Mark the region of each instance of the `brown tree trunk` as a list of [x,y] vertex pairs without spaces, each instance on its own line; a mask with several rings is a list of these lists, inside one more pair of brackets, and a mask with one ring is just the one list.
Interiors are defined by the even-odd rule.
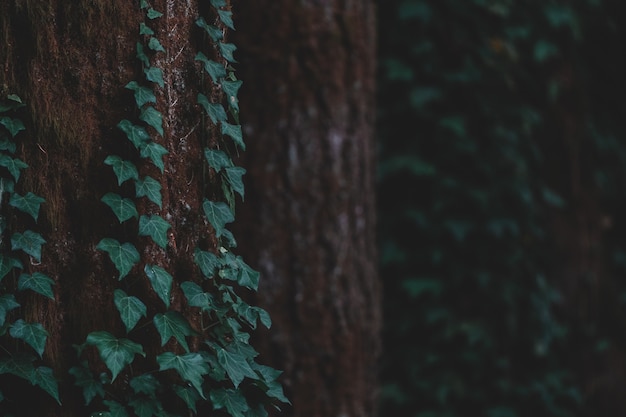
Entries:
[[239,205],[237,234],[250,237],[241,246],[242,253],[261,274],[258,304],[269,311],[274,324],[258,345],[272,366],[285,371],[282,380],[293,406],[286,415],[300,417],[353,416],[373,416],[376,411],[377,366],[380,347],[381,308],[375,245],[374,180],[374,137],[375,13],[373,1],[295,1],[234,2],[239,29],[234,34],[242,80],[242,124],[249,141],[242,165],[247,169],[245,203]]

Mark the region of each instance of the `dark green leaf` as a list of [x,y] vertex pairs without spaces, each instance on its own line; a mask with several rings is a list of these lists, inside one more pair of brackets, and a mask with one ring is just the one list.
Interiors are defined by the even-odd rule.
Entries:
[[31,192],[29,192],[22,196],[16,193],[12,193],[9,203],[10,205],[25,213],[30,215],[37,222],[40,206],[46,200],[36,195]]
[[220,19],[224,25],[233,30],[235,30],[234,24],[232,18],[232,13],[231,11],[221,10],[222,9],[218,10],[217,11]]
[[218,43],[221,54],[225,60],[232,63],[236,63],[237,61],[235,60],[233,55],[235,50],[237,49],[236,45],[235,45],[231,43],[226,43],[220,42]]
[[19,159],[10,157],[10,156],[4,154],[0,154],[0,166],[5,167],[16,181],[18,181],[21,173],[21,170],[28,167],[28,165]]
[[225,66],[208,58],[201,51],[196,55],[195,60],[203,62],[205,70],[211,77],[214,83],[218,83],[227,75]]
[[23,266],[19,260],[3,254],[0,254],[0,281],[10,272],[12,268],[18,268],[23,269]]
[[221,130],[222,134],[231,137],[235,144],[239,146],[243,150],[245,150],[245,144],[243,141],[241,125],[233,125],[222,121],[221,126]]
[[3,135],[0,138],[0,150],[3,151],[7,151],[12,154],[15,153],[16,149],[16,144]]
[[26,253],[34,258],[39,262],[41,261],[41,247],[46,241],[39,234],[29,230],[26,230],[23,234],[19,233],[14,233],[11,237],[11,246],[13,250],[22,250]]
[[134,328],[139,320],[147,315],[147,309],[143,302],[136,297],[127,295],[122,289],[116,289],[114,292],[114,302],[120,314],[120,317],[126,328],[126,332],[130,332]]
[[201,399],[201,398],[196,390],[189,386],[183,387],[178,385],[174,385],[173,389],[178,396],[186,403],[187,407],[195,413],[197,413],[196,405],[197,401]]
[[181,284],[181,288],[187,300],[189,306],[194,307],[200,308],[204,310],[210,310],[212,303],[211,295],[203,291],[201,287],[195,283],[190,281],[186,281]]
[[101,201],[108,205],[112,210],[118,219],[120,223],[122,223],[127,220],[134,217],[138,217],[138,213],[134,203],[131,199],[123,198],[119,195],[115,193],[106,193],[101,199]]
[[153,127],[160,135],[163,135],[162,118],[162,114],[151,106],[143,108],[139,117],[142,121],[146,122],[149,126]]
[[211,0],[211,5],[217,9],[218,8],[227,6],[226,5],[226,1],[224,0]]
[[139,236],[150,236],[160,247],[165,248],[168,242],[167,233],[168,229],[171,227],[170,224],[158,215],[149,215],[151,216],[142,215],[139,220]]
[[150,417],[164,415],[159,412],[159,408],[162,408],[160,401],[155,398],[147,398],[143,396],[135,396],[129,401],[129,405],[133,408],[134,414],[138,417]]
[[221,171],[224,168],[232,166],[233,164],[229,156],[224,152],[220,150],[205,148],[204,153],[206,159],[208,164],[212,168],[217,172]]
[[144,70],[145,75],[148,80],[156,83],[162,88],[164,87],[164,83],[162,70],[160,68],[147,66]]
[[203,204],[203,208],[206,216],[208,220],[214,228],[216,233],[216,237],[220,237],[224,229],[226,224],[234,221],[234,216],[229,206],[222,202],[213,202],[206,199]]
[[130,417],[125,407],[121,404],[116,401],[112,400],[104,400],[103,403],[109,408],[109,412],[107,416],[108,417]]
[[246,376],[256,380],[258,377],[248,363],[246,357],[238,352],[232,351],[232,352],[222,348],[218,347],[216,352],[219,363],[227,373],[236,389]]
[[239,167],[226,167],[225,170],[226,177],[228,182],[232,188],[234,192],[238,193],[243,200],[244,197],[244,185],[242,177],[246,172],[245,168]]
[[256,271],[246,264],[241,257],[237,257],[237,265],[239,272],[237,280],[240,285],[256,291],[258,288],[260,273]]
[[177,355],[171,352],[166,352],[156,357],[161,371],[172,369],[176,370],[183,380],[190,382],[200,395],[205,398],[202,388],[203,375],[208,374],[210,370],[208,365],[199,353],[189,353],[182,355]]
[[200,250],[199,248],[195,248],[194,253],[194,261],[199,267],[203,275],[207,278],[211,278],[214,276],[217,269],[220,265],[220,261],[218,257],[214,254],[210,252]]
[[150,62],[148,57],[145,53],[144,47],[141,43],[137,42],[136,45],[137,53],[137,57],[143,64],[146,68],[145,70],[144,68],[144,73],[146,73],[146,69],[150,68]]
[[133,163],[129,161],[123,159],[118,156],[112,155],[106,158],[104,162],[107,165],[111,166],[117,178],[119,185],[130,179],[138,179],[138,173],[137,169]]
[[163,155],[168,154],[168,151],[161,145],[154,142],[150,142],[141,147],[140,155],[145,158],[149,158],[156,167],[163,173],[164,169]]
[[97,396],[104,397],[105,393],[103,383],[93,378],[92,374],[85,364],[84,366],[75,366],[69,369],[69,373],[75,377],[75,384],[82,388],[86,406]]
[[52,369],[44,366],[40,366],[34,370],[32,376],[31,383],[39,387],[45,391],[52,397],[56,400],[59,405],[61,405],[58,389],[58,384],[56,378],[54,377]]
[[154,31],[150,28],[143,22],[141,22],[140,25],[140,35],[154,35]]
[[23,320],[19,319],[11,325],[9,333],[13,338],[22,340],[32,347],[39,355],[41,357],[44,351],[48,333],[40,323],[27,323]]
[[52,285],[54,285],[54,280],[46,275],[40,272],[36,272],[32,274],[21,274],[18,280],[18,290],[23,291],[27,289],[34,291],[51,299],[54,300],[54,294],[52,289]]
[[196,22],[196,25],[204,29],[214,42],[216,42],[222,39],[223,39],[223,35],[222,31],[218,28],[214,26],[207,24],[204,18],[200,17]]
[[229,389],[217,389],[210,392],[210,399],[213,404],[215,409],[225,409],[233,417],[245,417],[245,412],[249,410],[249,407],[245,398],[239,390]]
[[160,12],[159,12],[152,8],[149,8],[148,12],[147,13],[147,17],[150,19],[154,19],[162,16],[164,15]]
[[239,112],[238,100],[237,95],[238,97],[238,92],[242,85],[242,80],[230,81],[224,80],[221,84],[223,90],[226,96],[227,101],[230,107],[231,107],[237,112]]
[[21,120],[12,118],[5,116],[0,117],[0,124],[4,126],[8,130],[12,137],[15,137],[20,131],[25,130],[25,127]]
[[148,47],[154,51],[156,51],[165,52],[165,50],[157,38],[153,37],[150,37],[148,44]]
[[121,275],[119,277],[120,280],[125,277],[136,263],[140,261],[140,256],[133,244],[129,243],[120,244],[120,242],[111,238],[104,238],[97,244],[97,249],[105,251],[108,253],[111,260]]
[[226,121],[228,118],[226,113],[223,107],[220,103],[211,103],[207,97],[203,94],[199,93],[197,97],[198,103],[202,105],[213,124],[217,125],[219,122]]
[[0,327],[4,326],[6,319],[6,314],[10,311],[14,309],[19,307],[20,305],[16,300],[13,294],[4,294],[0,296]]
[[173,279],[171,275],[165,270],[159,266],[146,264],[144,270],[151,284],[153,289],[168,308],[170,304],[170,297]]
[[36,359],[36,357],[29,354],[20,353],[9,357],[0,358],[0,374],[11,374],[17,376],[30,382],[32,382],[35,369],[33,363]]
[[133,360],[135,355],[138,354],[145,357],[142,346],[127,339],[118,339],[106,331],[91,332],[87,337],[86,343],[92,346],[96,346],[103,361],[112,374],[112,380],[113,382],[123,368],[130,364]]
[[[125,133],[129,141],[138,149],[146,143],[150,141],[150,137],[146,130],[141,126],[135,125],[128,120],[125,119],[118,123],[117,127]],[[142,95],[138,98],[138,92],[143,90],[135,90],[135,96],[136,100],[142,100],[146,98]]]
[[194,334],[194,332],[185,317],[178,312],[173,311],[169,311],[163,314],[159,313],[154,316],[153,321],[155,326],[161,337],[161,346],[164,346],[168,342],[171,337],[175,337],[176,339],[187,352],[189,352],[189,348],[185,338],[186,336],[190,336]]
[[151,201],[158,205],[161,209],[162,205],[161,188],[161,184],[156,180],[150,176],[146,176],[143,180],[136,180],[136,197],[141,197],[145,196]]
[[158,380],[151,374],[145,374],[132,378],[130,381],[130,385],[134,392],[138,394],[145,394],[152,398],[156,398],[157,392],[161,386]]

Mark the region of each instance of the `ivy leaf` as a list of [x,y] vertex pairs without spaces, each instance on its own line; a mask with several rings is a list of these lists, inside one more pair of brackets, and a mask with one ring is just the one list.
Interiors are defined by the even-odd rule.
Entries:
[[144,303],[136,297],[127,295],[123,290],[117,289],[114,292],[114,302],[117,308],[121,318],[126,328],[127,333],[133,329],[141,318],[147,316],[147,309]]
[[104,164],[111,166],[118,180],[118,185],[120,185],[126,181],[130,179],[138,179],[138,173],[137,169],[133,163],[129,161],[121,159],[119,156],[111,155],[105,159]]
[[104,397],[105,393],[103,383],[93,378],[93,377],[86,365],[84,366],[75,366],[69,369],[69,373],[75,377],[75,384],[82,388],[85,405],[89,405],[92,400],[97,396]]
[[220,265],[221,264],[219,258],[214,254],[210,252],[200,250],[197,247],[194,251],[194,261],[199,267],[203,275],[207,278],[212,278],[215,274],[215,272]]
[[193,282],[186,281],[181,284],[181,288],[187,300],[189,306],[193,307],[197,307],[205,310],[209,310],[212,304],[212,300],[210,294],[204,292],[200,286]]
[[144,271],[151,283],[153,289],[168,308],[170,304],[170,297],[173,278],[167,271],[160,267],[155,265],[146,264],[144,270]]
[[18,268],[23,269],[23,266],[19,260],[3,254],[0,254],[0,282],[14,267]]
[[242,80],[230,81],[224,80],[221,84],[223,90],[227,97],[227,101],[232,108],[239,113],[238,101],[237,97],[239,89],[240,89],[243,83]]
[[204,152],[205,158],[210,167],[211,167],[217,172],[221,171],[224,168],[232,166],[232,162],[230,158],[224,151],[207,148],[205,148]]
[[209,0],[211,1],[211,5],[217,9],[221,7],[225,7],[226,5],[226,1],[224,0]]
[[206,217],[216,231],[216,237],[220,237],[224,229],[226,224],[234,221],[234,216],[229,206],[222,202],[213,202],[208,200],[204,200],[203,207]]
[[149,48],[156,52],[160,51],[161,52],[165,52],[164,48],[157,38],[153,37],[150,37],[148,44]]
[[116,401],[112,400],[104,400],[103,403],[109,408],[109,412],[107,413],[106,417],[130,417],[126,409],[123,405]]
[[4,294],[0,296],[0,327],[4,326],[6,319],[6,314],[10,311],[14,309],[19,307],[20,305],[16,300],[14,294]]
[[226,121],[228,117],[223,107],[220,103],[211,103],[207,97],[203,94],[199,93],[197,97],[197,102],[202,105],[213,124],[217,125],[219,122]]
[[152,398],[156,398],[157,390],[160,389],[160,384],[158,380],[151,374],[144,374],[133,378],[130,381],[130,385],[134,392],[138,394],[145,394]]
[[158,215],[149,215],[151,216],[142,215],[139,220],[139,236],[150,236],[161,248],[165,248],[167,244],[167,230],[171,227],[170,224]]
[[245,150],[245,144],[243,141],[241,126],[239,125],[233,125],[222,121],[221,126],[221,130],[222,134],[231,137],[235,144],[239,146],[243,150]]
[[12,356],[0,359],[0,374],[11,374],[31,382],[35,369],[32,362],[36,360],[35,356],[28,354],[21,353]]
[[232,63],[236,63],[237,61],[235,60],[233,55],[235,50],[237,49],[236,45],[231,43],[226,43],[220,42],[218,43],[221,54],[225,60]]
[[147,17],[150,19],[154,19],[162,16],[164,15],[160,12],[159,12],[152,8],[149,8],[148,12],[147,13]]
[[140,25],[140,35],[154,35],[154,31],[150,28],[143,22],[141,22]]
[[186,341],[185,337],[195,334],[188,322],[179,312],[173,311],[169,311],[163,314],[159,313],[154,316],[153,321],[155,326],[161,337],[162,347],[166,344],[171,337],[175,337],[178,342],[182,345],[186,352],[189,352],[189,347]]
[[142,44],[138,42],[136,44],[137,53],[136,56],[143,64],[146,68],[145,70],[144,68],[144,73],[146,73],[146,69],[150,68],[150,62],[148,57],[145,53],[145,51]]
[[133,244],[129,243],[120,244],[120,242],[111,238],[103,238],[98,244],[96,248],[108,253],[111,260],[119,272],[119,280],[125,277],[136,263],[140,261],[140,256]]
[[[142,127],[134,124],[128,120],[124,119],[118,123],[117,127],[125,133],[129,141],[138,149],[146,143],[150,141],[150,137],[146,130]],[[137,97],[138,94],[137,91],[143,91],[138,89],[135,93],[135,97],[139,106],[139,100]],[[140,99],[142,100],[146,98],[142,95],[141,95]],[[144,88],[142,87],[138,87],[139,89]],[[145,89],[150,91],[152,93],[150,89]]]
[[226,409],[229,414],[233,417],[245,417],[244,413],[248,411],[249,407],[245,398],[239,390],[229,389],[217,389],[210,392],[210,399],[213,404],[215,409]]
[[58,384],[56,378],[54,377],[52,369],[44,366],[40,366],[34,370],[31,380],[31,384],[38,386],[45,391],[56,400],[59,405],[61,405],[58,389]]
[[246,172],[245,168],[239,167],[226,167],[225,170],[226,177],[228,182],[234,191],[238,193],[241,197],[243,201],[244,198],[244,185],[242,177]]
[[20,319],[15,322],[12,325],[9,332],[13,338],[22,340],[32,347],[39,355],[41,358],[44,351],[48,333],[40,323],[26,323],[24,320]]
[[222,31],[218,28],[212,25],[207,24],[207,22],[203,19],[205,18],[200,17],[200,18],[196,20],[196,25],[204,29],[214,42],[216,42],[222,39],[223,39],[223,35]]
[[141,111],[139,118],[150,126],[154,128],[161,136],[163,136],[162,115],[159,111],[152,107],[148,106]]
[[258,379],[257,375],[247,362],[247,358],[239,352],[231,352],[218,346],[217,351],[217,357],[219,363],[227,373],[236,389],[246,376],[254,379]]
[[162,70],[160,68],[147,66],[144,70],[145,75],[148,80],[156,83],[162,88],[164,87],[164,83]]
[[15,153],[16,149],[16,144],[3,135],[1,135],[0,138],[0,150],[5,151],[7,151],[12,154]]
[[141,345],[126,339],[118,339],[106,331],[97,331],[91,333],[87,336],[86,343],[97,348],[101,358],[112,374],[112,382],[114,381],[123,368],[130,364],[133,360],[136,354],[146,357]]
[[101,199],[101,201],[108,205],[112,210],[118,219],[120,223],[122,223],[127,220],[134,217],[138,217],[138,213],[134,203],[131,199],[127,198],[123,198],[119,195],[115,193],[106,193]]
[[149,158],[158,169],[163,173],[164,171],[164,163],[162,159],[163,155],[168,154],[168,150],[161,145],[154,142],[149,142],[141,147],[140,155],[144,158]]
[[240,285],[256,291],[258,288],[260,273],[256,271],[246,264],[241,257],[237,257],[237,265],[239,272],[237,277],[237,281]]
[[52,289],[52,285],[54,285],[54,280],[46,275],[40,272],[36,272],[32,274],[21,274],[18,280],[18,290],[23,291],[27,289],[34,291],[51,299],[54,300],[54,294]]
[[37,222],[40,206],[41,204],[45,202],[45,199],[36,195],[31,192],[29,192],[22,196],[16,193],[12,194],[10,199],[9,204],[10,205],[25,213],[30,215]]
[[146,176],[143,180],[140,179],[135,181],[136,197],[141,197],[145,196],[151,201],[156,204],[161,208],[162,206],[161,188],[161,184],[156,180],[150,176]]
[[163,409],[160,402],[154,398],[147,398],[143,396],[134,396],[128,403],[133,409],[134,413],[137,417],[141,417],[166,416],[166,414],[159,414],[159,408]]
[[221,10],[217,10],[220,19],[224,25],[233,30],[235,30],[234,25],[232,18],[232,13],[231,11]]
[[28,165],[19,159],[10,157],[10,156],[4,154],[0,154],[0,166],[5,167],[17,182],[18,181],[21,173],[21,170],[28,167]]
[[202,52],[198,52],[195,58],[196,61],[201,61],[204,65],[205,70],[210,76],[214,83],[218,84],[222,79],[226,77],[227,73],[225,68],[222,64],[212,60],[207,57]]
[[274,398],[282,402],[288,404],[292,404],[284,394],[282,386],[278,381],[278,377],[280,376],[282,372],[271,367],[258,364],[253,362],[252,367],[261,377],[267,387],[266,394],[269,398]]
[[171,352],[166,352],[156,357],[157,361],[160,367],[159,370],[162,371],[172,369],[176,370],[183,380],[190,382],[200,395],[205,398],[202,388],[202,376],[208,374],[210,370],[208,365],[199,353],[189,353],[181,355],[177,355]]
[[11,118],[7,116],[2,116],[4,117],[0,117],[0,123],[8,130],[12,137],[15,137],[20,131],[25,130],[25,127],[21,120]]
[[11,246],[14,251],[20,249],[37,260],[39,263],[41,260],[41,247],[46,241],[41,235],[30,230],[26,230],[23,234],[19,233],[14,233],[11,237]]
[[197,414],[196,403],[201,398],[195,389],[191,387],[187,386],[185,387],[177,385],[173,385],[173,389],[178,396],[186,403],[187,407]]

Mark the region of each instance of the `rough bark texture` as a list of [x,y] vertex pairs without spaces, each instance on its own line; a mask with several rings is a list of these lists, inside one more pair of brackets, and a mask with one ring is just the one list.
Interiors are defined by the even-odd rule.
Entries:
[[240,249],[252,266],[262,272],[258,304],[269,311],[274,325],[256,344],[272,366],[285,371],[282,380],[293,406],[283,414],[297,417],[370,416],[375,414],[377,366],[381,320],[380,299],[374,231],[374,136],[375,11],[372,1],[267,1],[233,2],[238,31],[233,36],[238,47],[239,73],[244,82],[241,94],[242,122],[248,146],[242,165],[247,168],[245,204],[239,206],[237,236],[247,236]]

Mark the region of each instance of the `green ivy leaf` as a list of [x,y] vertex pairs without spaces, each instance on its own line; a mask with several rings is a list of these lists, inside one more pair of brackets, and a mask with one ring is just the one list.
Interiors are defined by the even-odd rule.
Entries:
[[204,152],[205,158],[210,167],[214,169],[217,172],[221,171],[224,168],[232,166],[233,164],[230,158],[224,151],[207,148],[205,148]]
[[36,222],[38,219],[39,210],[41,204],[45,202],[45,199],[36,195],[31,192],[29,192],[23,196],[16,193],[12,193],[9,203],[12,206],[25,213],[30,215]]
[[257,375],[249,365],[246,357],[240,353],[235,351],[229,351],[220,347],[218,347],[216,352],[219,363],[227,373],[236,389],[246,376],[254,379],[258,379]]
[[246,172],[245,168],[239,167],[226,167],[225,172],[227,180],[233,190],[241,196],[242,200],[244,199],[244,185],[242,177]]
[[0,296],[0,327],[4,326],[6,320],[6,316],[8,312],[16,308],[20,307],[20,305],[15,298],[14,294],[4,294]]
[[161,337],[162,347],[173,337],[182,345],[186,352],[189,352],[189,347],[186,341],[185,337],[195,334],[188,322],[179,312],[173,311],[169,311],[163,314],[159,313],[154,316],[153,321],[155,326]]
[[226,43],[220,42],[218,43],[221,54],[225,60],[231,63],[236,63],[237,61],[235,60],[233,55],[237,48],[235,44],[230,43]]
[[133,329],[141,318],[147,316],[147,309],[144,303],[136,297],[127,295],[122,289],[116,289],[114,292],[114,302],[120,314],[121,319],[125,326],[127,333]]
[[140,155],[144,158],[149,158],[156,167],[163,173],[164,171],[164,163],[162,159],[163,155],[168,154],[168,150],[161,145],[154,142],[150,142],[141,147]]
[[204,200],[203,207],[206,217],[216,231],[216,237],[220,237],[224,229],[226,224],[234,221],[234,216],[229,206],[222,202],[213,202],[208,200]]
[[41,247],[46,241],[41,235],[30,230],[26,230],[23,234],[21,233],[14,233],[11,237],[11,244],[12,250],[18,250],[20,249],[37,260],[39,263],[41,260]]
[[210,399],[215,409],[226,409],[229,414],[233,417],[246,417],[244,413],[248,412],[249,407],[244,396],[239,390],[229,389],[217,389],[210,392]]
[[150,37],[148,44],[149,48],[156,52],[165,52],[164,48],[160,42],[156,37]]
[[119,185],[130,179],[138,179],[138,173],[137,169],[133,163],[129,161],[121,159],[119,156],[111,155],[105,159],[104,164],[111,166],[117,178]]
[[0,254],[0,281],[14,268],[18,268],[23,269],[23,266],[19,260],[3,254]]
[[225,7],[226,5],[226,1],[224,0],[211,0],[211,5],[215,8],[217,9],[221,7]]
[[150,28],[143,22],[141,22],[140,25],[140,35],[154,35],[154,31]]
[[48,333],[40,323],[27,323],[23,320],[19,319],[11,325],[9,333],[13,338],[22,340],[29,345],[42,357],[44,351]]
[[238,96],[238,92],[242,85],[242,80],[230,81],[224,80],[221,84],[223,90],[226,96],[229,106],[233,108],[237,112],[239,112],[239,108],[238,104],[239,102],[237,96]]
[[54,294],[52,289],[52,285],[54,285],[54,280],[46,275],[40,272],[36,272],[32,274],[21,274],[18,279],[18,290],[23,291],[28,289],[54,300]]
[[139,118],[150,126],[154,128],[161,136],[163,136],[162,115],[159,111],[152,107],[148,106],[143,109],[140,114]]
[[222,121],[221,126],[221,130],[222,134],[231,137],[235,144],[239,146],[243,150],[245,150],[245,144],[243,141],[241,126],[239,125],[233,125]]
[[148,80],[156,83],[162,88],[164,87],[164,83],[162,70],[160,68],[147,66],[144,70],[145,75]]
[[133,408],[134,414],[138,417],[151,417],[160,415],[164,416],[167,414],[159,413],[160,408],[162,411],[162,406],[159,401],[155,398],[147,398],[143,396],[135,396],[127,403]]
[[160,12],[159,12],[152,8],[149,8],[147,13],[147,17],[150,19],[155,19],[160,17],[164,15]]
[[136,56],[143,64],[146,68],[145,70],[144,68],[144,73],[146,73],[146,69],[151,67],[150,66],[150,62],[148,57],[145,53],[145,51],[142,44],[138,42],[136,44],[136,48],[137,52]]
[[282,402],[287,404],[291,404],[291,403],[284,394],[282,386],[278,381],[278,377],[282,374],[282,372],[271,367],[258,364],[253,362],[251,366],[257,374],[259,374],[267,387],[266,394],[269,398],[274,398]]
[[16,149],[16,144],[10,140],[6,136],[2,135],[0,140],[0,150],[5,151],[7,151],[12,154],[15,153]]
[[226,121],[228,117],[223,107],[220,103],[211,103],[207,97],[203,94],[199,93],[197,97],[197,102],[202,105],[213,124],[217,125],[219,122]]
[[18,181],[21,173],[21,170],[28,167],[28,165],[19,159],[10,157],[10,156],[4,154],[0,154],[0,166],[5,167],[16,181]]
[[198,52],[195,58],[195,60],[203,62],[205,70],[210,76],[214,83],[218,84],[227,74],[224,65],[212,60],[207,57],[202,52]]
[[205,398],[202,388],[202,376],[208,374],[210,370],[208,365],[199,353],[189,353],[181,355],[177,355],[171,352],[166,352],[156,357],[157,361],[160,367],[159,370],[162,371],[172,369],[176,370],[183,380],[190,382],[200,395]]
[[103,251],[107,252],[111,260],[119,272],[119,280],[123,279],[130,271],[135,264],[140,261],[140,256],[133,244],[129,243],[120,244],[120,242],[111,238],[103,238],[98,244],[96,248]]
[[136,354],[146,357],[141,345],[126,339],[118,339],[106,331],[97,331],[89,334],[86,341],[87,345],[96,346],[103,361],[112,374],[112,381],[114,381],[123,368],[130,364],[133,360]]
[[168,308],[170,304],[170,297],[173,279],[171,275],[167,271],[160,267],[155,265],[146,264],[144,270],[151,284],[153,289]]
[[[126,134],[128,140],[138,149],[146,143],[150,141],[150,137],[146,130],[141,126],[135,125],[128,120],[124,119],[118,123],[117,127],[121,130]],[[135,95],[137,101],[137,91],[136,90]],[[140,98],[143,99],[143,96]]]
[[214,254],[210,252],[200,250],[198,247],[194,251],[194,261],[199,267],[203,275],[207,278],[211,278],[214,276],[217,269],[221,265],[219,258]]
[[0,117],[0,124],[4,126],[8,130],[12,137],[15,137],[20,131],[25,130],[25,127],[21,120],[11,118],[7,116],[2,116],[4,117]]
[[140,179],[135,181],[136,197],[141,197],[145,196],[151,201],[156,204],[161,208],[162,207],[161,184],[156,180],[150,176],[146,176],[143,180]]
[[239,272],[237,277],[237,281],[240,285],[256,291],[258,288],[260,273],[256,271],[246,264],[241,257],[237,257],[237,265]]
[[118,219],[120,223],[122,223],[127,220],[134,217],[137,218],[138,214],[134,203],[131,199],[127,198],[123,198],[119,195],[115,193],[106,193],[101,199],[101,201],[108,205],[112,210]]
[[130,381],[130,385],[136,394],[145,394],[152,398],[156,398],[157,392],[161,387],[159,381],[151,374],[144,374],[133,378]]
[[61,405],[58,389],[58,384],[56,378],[54,377],[52,369],[44,366],[40,366],[34,370],[31,380],[32,384],[41,388],[57,401],[58,404]]
[[187,407],[197,414],[196,404],[201,398],[195,389],[191,387],[187,386],[185,387],[177,385],[173,385],[173,389],[178,396],[186,403]]
[[106,417],[130,417],[126,409],[123,405],[116,401],[112,400],[104,400],[103,403],[109,408],[109,412],[108,412]]
[[142,215],[139,220],[139,236],[150,236],[156,244],[157,243],[161,248],[166,248],[168,240],[167,237],[167,232],[170,227],[170,224],[158,215]]
[[69,373],[75,377],[75,384],[82,388],[85,405],[89,405],[96,396],[104,397],[105,395],[104,387],[101,381],[96,380],[92,375],[85,363],[83,366],[75,366],[69,369]]
[[222,31],[218,28],[212,25],[207,24],[207,22],[203,19],[205,18],[200,17],[200,18],[196,20],[196,25],[204,29],[214,42],[218,42],[219,40],[223,39],[223,35]]
[[0,374],[12,374],[28,381],[32,381],[35,369],[33,363],[36,359],[36,357],[32,355],[23,353],[19,353],[10,357],[0,358]]
[[234,24],[232,18],[232,13],[231,11],[221,10],[217,10],[220,19],[224,25],[233,30],[235,30]]
[[195,283],[190,281],[186,281],[181,284],[181,288],[187,300],[189,306],[193,307],[197,307],[205,310],[209,310],[212,304],[212,300],[211,295],[203,291],[201,287]]
[[0,113],[6,112],[12,110],[20,108],[25,106],[20,97],[14,94],[10,94],[6,97],[8,101],[0,101]]
[[156,97],[154,93],[150,88],[139,85],[136,81],[131,81],[124,87],[131,90],[135,93],[134,94],[135,100],[138,108],[140,108],[147,103],[156,103]]

